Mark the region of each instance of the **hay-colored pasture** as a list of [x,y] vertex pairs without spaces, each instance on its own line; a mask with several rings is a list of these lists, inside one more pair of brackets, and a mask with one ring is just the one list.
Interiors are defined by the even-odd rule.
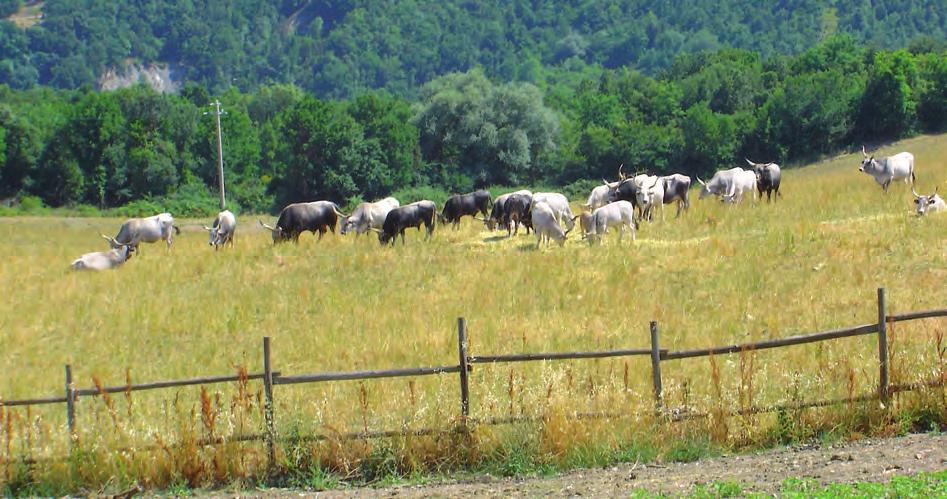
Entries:
[[[431,243],[409,229],[407,246],[380,247],[376,238],[329,235],[318,245],[308,232],[298,244],[273,245],[255,216],[239,216],[236,247],[213,252],[198,220],[178,220],[183,231],[168,253],[161,244],[148,245],[121,270],[97,273],[71,272],[68,264],[82,253],[107,248],[99,233],[114,234],[121,219],[0,218],[0,287],[7,295],[1,302],[0,396],[9,399],[62,394],[64,364],[71,363],[80,387],[91,387],[93,374],[108,386],[125,383],[127,369],[135,382],[233,373],[238,365],[256,373],[262,369],[261,337],[272,336],[275,368],[284,374],[456,364],[456,317],[468,318],[472,355],[648,347],[648,321],[658,320],[664,349],[695,348],[786,336],[876,321],[875,289],[885,285],[892,313],[947,306],[947,213],[920,219],[914,216],[910,187],[896,182],[886,196],[870,176],[857,172],[860,152],[783,172],[782,198],[773,203],[746,201],[735,207],[692,194],[691,211],[676,221],[672,206],[653,224],[644,224],[634,244],[611,233],[603,246],[590,247],[574,233],[563,248],[553,245],[536,250],[534,236],[508,238],[466,218],[458,231],[440,225]],[[477,366],[471,378],[472,416],[547,415],[539,451],[552,456],[629,437],[627,422],[574,425],[554,415],[601,410],[646,414],[651,409],[649,360],[644,358]],[[755,353],[752,367],[738,355],[665,362],[664,379],[668,404],[705,410],[872,393],[877,379],[876,338],[869,336]],[[450,425],[460,412],[456,375],[436,377],[276,387],[277,428],[282,432],[325,433]],[[103,400],[83,399],[78,408],[79,433],[86,442],[138,445],[182,436],[190,423],[204,436],[198,387],[134,394],[132,411],[123,395],[112,396],[117,416],[112,418]],[[945,332],[945,320],[928,320],[894,327],[892,382],[915,381],[937,375],[936,336]],[[947,135],[918,137],[877,151],[879,155],[907,150],[915,153],[919,190],[947,189]],[[63,405],[16,412],[22,420],[36,419],[30,444],[40,455],[65,449]],[[260,430],[259,406],[252,402],[246,420],[237,420],[233,385],[208,387],[228,434]],[[122,476],[151,475],[155,484],[168,483],[176,465],[133,460]],[[740,420],[721,440],[757,441],[766,423],[763,418]],[[358,443],[323,451],[342,469],[371,451]],[[412,448],[410,458],[437,463],[436,451]],[[482,430],[482,445],[507,439],[503,430]],[[233,477],[250,474],[261,457],[256,453]],[[251,399],[261,384],[250,382]]]

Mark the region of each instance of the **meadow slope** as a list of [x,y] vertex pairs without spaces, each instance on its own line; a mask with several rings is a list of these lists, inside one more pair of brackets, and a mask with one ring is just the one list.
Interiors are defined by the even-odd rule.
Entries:
[[[642,226],[636,243],[618,244],[614,234],[600,247],[590,247],[573,234],[564,247],[535,248],[535,238],[492,233],[466,218],[459,231],[439,226],[431,243],[409,230],[407,245],[382,249],[375,238],[329,235],[319,244],[307,233],[298,244],[274,245],[252,216],[239,216],[236,246],[214,253],[198,220],[183,220],[172,251],[151,244],[117,272],[85,273],[70,272],[69,263],[82,253],[106,248],[98,233],[114,234],[121,219],[0,218],[0,286],[9,296],[0,302],[1,371],[0,396],[9,399],[61,394],[63,364],[71,364],[81,387],[91,386],[93,375],[106,385],[233,373],[236,366],[261,371],[261,337],[272,336],[275,369],[287,373],[456,364],[456,317],[468,319],[472,354],[648,347],[648,321],[660,322],[662,347],[678,350],[825,330],[875,321],[875,288],[886,286],[892,313],[947,306],[947,214],[920,219],[914,216],[910,187],[898,182],[886,196],[871,177],[858,172],[860,152],[784,171],[781,200],[730,206],[692,194],[692,210],[676,221],[671,207],[660,221]],[[872,393],[877,378],[876,339],[871,336],[720,358],[667,362],[664,375],[668,404],[702,409]],[[616,409],[646,416],[650,406],[650,367],[646,358],[481,366],[472,373],[472,415],[479,417]],[[278,387],[277,426],[281,432],[310,433],[446,425],[458,417],[457,380],[453,376]],[[175,435],[201,407],[197,387],[116,398],[111,409],[98,400],[84,399],[79,404],[79,432],[88,441],[154,442],[161,434]],[[926,320],[893,328],[892,382],[925,380],[944,370],[935,348],[947,327],[944,320]],[[908,150],[916,155],[918,189],[947,191],[947,135],[917,137],[882,149],[878,155]],[[538,452],[555,457],[592,444],[619,446],[633,436],[600,422],[576,428],[546,426],[539,437]],[[62,449],[62,408],[35,408],[26,417],[31,440],[13,448]],[[753,443],[765,438],[772,420],[749,418],[713,435],[722,442]],[[238,432],[229,386],[209,387],[210,400],[220,415],[217,433]],[[350,453],[334,450],[339,462],[350,464],[372,449],[362,447]],[[482,435],[484,442],[501,442],[510,437],[499,431]],[[824,425],[850,429],[834,412]],[[255,431],[259,416],[240,423]],[[418,463],[437,461],[419,450]]]

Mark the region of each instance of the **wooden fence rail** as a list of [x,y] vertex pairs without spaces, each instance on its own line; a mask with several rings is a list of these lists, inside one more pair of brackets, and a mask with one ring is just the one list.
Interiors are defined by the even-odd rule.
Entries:
[[[879,382],[877,393],[858,397],[746,408],[727,411],[730,416],[850,403],[878,399],[885,404],[893,393],[944,386],[946,380],[941,378],[914,383],[890,385],[888,377],[887,324],[897,322],[947,316],[947,308],[887,315],[885,289],[879,287],[877,295],[878,322],[817,333],[700,349],[673,351],[660,348],[658,323],[652,320],[649,325],[651,344],[649,348],[578,352],[560,352],[477,355],[470,355],[466,320],[458,317],[458,365],[315,373],[284,376],[272,366],[270,337],[263,338],[263,373],[203,377],[98,388],[76,388],[73,381],[71,365],[65,365],[65,396],[0,401],[0,406],[11,407],[66,403],[68,427],[71,439],[76,437],[75,401],[80,397],[96,396],[102,393],[115,393],[217,383],[244,382],[250,380],[262,380],[265,397],[265,427],[262,435],[246,436],[245,441],[264,440],[267,444],[270,463],[275,464],[276,455],[275,444],[280,439],[276,431],[274,407],[274,386],[294,384],[450,374],[459,373],[460,411],[460,425],[452,431],[469,432],[468,424],[506,424],[522,421],[536,421],[536,417],[528,416],[478,419],[470,417],[470,373],[473,364],[484,364],[638,356],[651,356],[652,380],[657,413],[670,421],[707,417],[709,414],[663,410],[661,363],[666,361],[790,346],[870,334],[878,334]],[[336,436],[314,435],[313,439],[342,438],[382,438],[396,436],[443,434],[446,430],[414,429],[367,431]],[[614,418],[628,415],[604,413],[573,414],[577,418]],[[243,436],[238,435],[221,441],[242,441]]]

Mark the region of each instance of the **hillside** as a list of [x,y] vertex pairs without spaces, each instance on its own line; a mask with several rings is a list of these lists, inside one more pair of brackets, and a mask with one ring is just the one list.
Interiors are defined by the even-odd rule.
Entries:
[[[947,13],[941,3],[918,0],[865,2],[856,0],[779,2],[688,0],[678,2],[599,0],[432,1],[376,2],[365,0],[242,0],[226,2],[160,0],[144,3],[103,0],[53,0],[43,3],[41,23],[24,23],[22,16],[0,22],[0,82],[20,89],[39,84],[68,89],[95,83],[102,74],[132,61],[145,65],[157,63],[181,68],[179,79],[219,90],[235,84],[246,90],[264,83],[292,83],[326,97],[350,97],[367,89],[382,88],[404,96],[416,95],[421,85],[443,74],[479,66],[497,80],[537,81],[547,67],[575,73],[587,66],[631,67],[653,74],[668,66],[678,54],[732,47],[752,50],[767,58],[781,54],[796,54],[835,33],[848,33],[869,46],[889,49],[947,39]],[[12,13],[23,2],[4,2]]]

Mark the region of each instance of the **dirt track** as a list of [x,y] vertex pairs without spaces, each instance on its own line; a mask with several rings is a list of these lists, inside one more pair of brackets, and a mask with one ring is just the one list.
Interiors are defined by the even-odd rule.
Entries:
[[[483,477],[470,481],[422,485],[328,491],[310,494],[321,497],[511,497],[572,496],[611,497],[625,495],[636,489],[679,495],[692,491],[697,484],[706,484],[716,480],[740,482],[746,491],[774,493],[787,477],[813,478],[820,483],[883,482],[897,475],[911,475],[926,471],[947,470],[947,435],[916,434],[893,439],[877,440],[872,439],[826,447],[808,447],[772,450],[756,454],[721,457],[683,464],[676,463],[639,465],[623,464],[611,468],[578,470],[551,477],[516,479]],[[287,495],[299,496],[301,491],[287,491]]]

